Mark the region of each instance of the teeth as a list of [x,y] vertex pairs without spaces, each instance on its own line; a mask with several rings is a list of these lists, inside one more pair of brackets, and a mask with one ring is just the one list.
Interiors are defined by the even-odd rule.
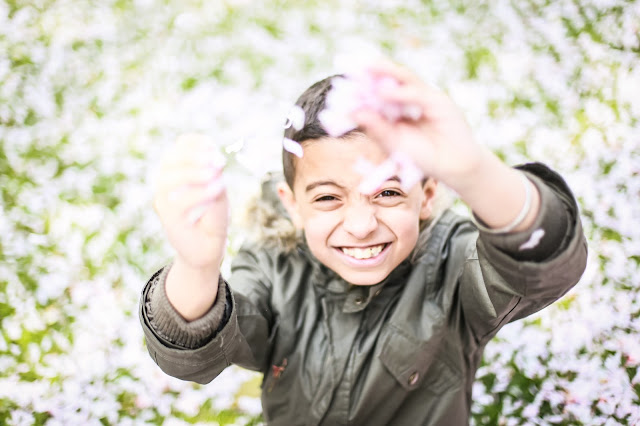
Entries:
[[353,257],[357,259],[366,259],[377,256],[384,248],[384,244],[365,248],[347,248],[343,247],[342,251],[349,256]]

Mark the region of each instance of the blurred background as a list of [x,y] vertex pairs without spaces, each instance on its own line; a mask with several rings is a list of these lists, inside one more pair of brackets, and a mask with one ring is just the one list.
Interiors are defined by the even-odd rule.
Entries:
[[138,295],[149,276],[173,256],[151,207],[152,179],[158,159],[181,132],[206,133],[229,151],[240,149],[227,167],[234,214],[228,257],[232,256],[244,238],[240,219],[243,206],[265,172],[279,169],[282,126],[292,103],[308,85],[337,71],[335,57],[379,50],[448,92],[465,113],[479,141],[494,150],[508,165],[541,160],[561,173],[576,193],[590,246],[588,269],[579,284],[561,300],[539,314],[505,327],[488,347],[474,387],[473,425],[631,425],[640,423],[640,64],[640,2],[624,0],[365,1],[347,0],[174,0],[34,1],[0,0],[0,424],[22,425],[235,424],[260,424],[260,376],[237,368],[228,369],[210,385],[202,386],[169,378],[158,369],[147,354],[137,316]]

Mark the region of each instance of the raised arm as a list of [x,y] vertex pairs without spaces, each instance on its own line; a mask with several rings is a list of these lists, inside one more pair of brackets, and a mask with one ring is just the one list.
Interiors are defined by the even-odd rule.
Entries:
[[163,158],[157,181],[154,199],[154,207],[160,219],[170,243],[176,251],[175,259],[166,279],[166,294],[171,304],[185,320],[190,321],[198,318],[208,311],[215,301],[218,290],[219,266],[223,258],[228,226],[228,202],[222,178],[223,161],[212,142],[200,135],[185,135],[180,137],[176,143]]
[[384,77],[393,77],[399,84],[381,89],[379,94],[386,102],[419,107],[420,115],[391,120],[372,110],[365,108],[355,112],[352,117],[367,134],[389,152],[399,151],[412,159],[425,176],[432,177],[450,186],[472,210],[480,230],[479,238],[474,226],[461,227],[462,244],[455,248],[455,257],[464,261],[460,296],[465,319],[479,340],[487,337],[504,322],[530,314],[556,300],[577,282],[585,268],[587,250],[576,203],[569,189],[560,176],[540,164],[526,166],[519,170],[508,167],[485,147],[477,144],[461,112],[445,93],[423,82],[408,70],[391,63],[379,63],[370,67],[369,72]]
[[[228,203],[222,179],[222,162],[216,160],[215,148],[210,141],[200,135],[187,135],[180,138],[163,158],[156,187],[154,205],[170,242],[176,251],[175,261],[154,275],[144,288],[140,308],[140,317],[150,354],[154,360],[166,373],[179,378],[203,383],[211,380],[232,362],[254,369],[260,369],[262,360],[258,354],[266,344],[268,330],[267,321],[258,314],[249,328],[243,318],[245,312],[258,312],[251,305],[260,299],[252,301],[238,294],[234,297],[229,287],[220,276],[219,268],[224,252],[228,223]],[[247,286],[261,290],[269,287],[258,277],[255,267],[254,273],[241,276]],[[268,291],[255,291],[262,297],[268,300]]]

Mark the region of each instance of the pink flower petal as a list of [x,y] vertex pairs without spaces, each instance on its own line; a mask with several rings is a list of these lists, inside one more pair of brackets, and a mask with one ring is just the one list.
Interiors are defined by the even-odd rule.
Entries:
[[353,167],[355,171],[364,177],[374,172],[376,165],[368,160],[361,156],[362,157],[358,157]]
[[335,137],[341,136],[348,132],[357,128],[357,124],[349,118],[347,113],[343,113],[339,111],[325,109],[318,114],[318,118],[324,128],[330,136]]
[[380,97],[380,92],[392,90],[400,85],[398,81],[389,76],[378,77],[363,69],[352,71],[344,77],[337,77],[332,80],[332,89],[327,95],[325,108],[321,113],[319,117],[323,126],[331,136],[338,137],[358,126],[349,118],[352,113],[359,109],[370,109],[377,112],[393,123],[403,118],[414,120],[421,118],[422,112],[419,107],[391,102],[386,102]]
[[399,169],[398,176],[400,180],[403,191],[409,191],[413,186],[415,184],[421,180],[424,176],[423,172],[417,167],[410,157],[403,153],[396,152],[391,155],[393,159],[398,165]]
[[301,145],[299,143],[288,138],[283,138],[283,142],[282,143],[285,150],[297,156],[297,157],[302,158],[303,156],[303,149]]
[[387,159],[378,166],[367,176],[363,179],[358,188],[361,193],[369,195],[376,191],[386,181],[396,173],[397,165],[392,159]]

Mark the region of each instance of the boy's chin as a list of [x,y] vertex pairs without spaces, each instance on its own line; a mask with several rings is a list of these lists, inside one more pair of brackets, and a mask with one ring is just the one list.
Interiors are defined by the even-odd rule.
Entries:
[[378,284],[384,280],[388,275],[377,273],[353,273],[345,272],[341,273],[336,271],[345,281],[352,285],[361,286],[372,286]]

